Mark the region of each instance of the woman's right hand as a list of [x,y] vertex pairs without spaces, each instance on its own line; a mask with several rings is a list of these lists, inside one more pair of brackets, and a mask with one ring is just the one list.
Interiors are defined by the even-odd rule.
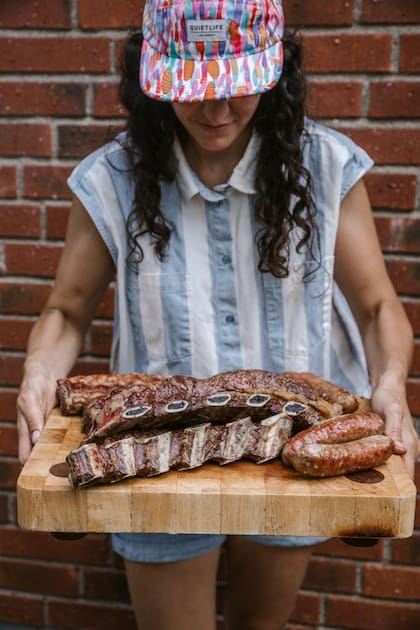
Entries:
[[38,439],[42,431],[47,418],[53,408],[56,404],[56,380],[44,372],[41,367],[37,369],[27,370],[22,381],[17,400],[17,424],[19,443],[19,460],[22,465],[27,461],[33,446]]

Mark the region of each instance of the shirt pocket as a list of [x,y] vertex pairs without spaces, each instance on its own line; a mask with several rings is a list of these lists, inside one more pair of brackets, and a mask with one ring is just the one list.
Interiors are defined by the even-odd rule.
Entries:
[[137,291],[136,304],[132,305],[137,312],[134,325],[136,342],[147,357],[149,366],[158,371],[160,365],[167,365],[170,370],[182,359],[191,355],[189,302],[190,290],[190,279],[188,274],[181,272],[157,273],[140,272],[136,279]]
[[293,369],[298,371],[312,369],[319,370],[326,360],[330,341],[334,256],[324,257],[321,263],[310,261],[291,264],[288,278],[280,279],[266,273],[263,280],[267,337],[267,345],[276,369],[282,370]]

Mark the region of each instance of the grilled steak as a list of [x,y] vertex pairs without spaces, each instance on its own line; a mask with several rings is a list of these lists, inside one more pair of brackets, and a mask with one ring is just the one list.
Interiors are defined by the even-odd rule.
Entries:
[[248,416],[223,425],[212,425],[208,423],[176,430],[156,433],[132,432],[109,437],[99,442],[88,443],[69,453],[67,460],[69,468],[69,482],[75,487],[116,482],[127,478],[153,476],[172,470],[186,470],[198,467],[209,461],[225,464],[245,458],[261,463],[277,457],[286,441],[291,437],[292,419],[286,415],[278,414],[255,424]]
[[57,382],[57,398],[63,415],[76,415],[82,413],[84,408],[89,404],[114,390],[123,388],[136,383],[145,386],[161,381],[164,377],[150,374],[144,374],[131,373],[127,374],[97,374],[85,376],[81,375],[59,379]]
[[116,391],[95,401],[84,410],[83,428],[87,442],[132,429],[147,431],[154,429],[163,430],[206,423],[226,423],[236,418],[249,416],[255,421],[280,413],[287,402],[299,403],[299,411],[296,412],[302,427],[307,427],[325,417],[332,417],[343,412],[341,405],[323,399],[302,381],[262,370],[239,370],[218,374],[206,379],[196,379],[192,377],[173,376],[149,386],[135,384]]

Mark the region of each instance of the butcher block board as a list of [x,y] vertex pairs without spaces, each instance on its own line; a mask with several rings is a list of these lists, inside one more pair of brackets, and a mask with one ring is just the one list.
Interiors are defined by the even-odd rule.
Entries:
[[194,470],[179,472],[172,471],[155,477],[130,479],[115,484],[73,489],[66,478],[55,474],[69,451],[79,446],[82,439],[80,417],[63,417],[57,408],[52,413],[18,480],[17,487],[19,525],[24,529],[57,532],[145,532],[258,534],[348,537],[409,537],[413,534],[416,490],[399,456],[392,456],[388,462],[376,469],[384,476],[382,481],[375,483],[361,483],[344,476],[321,479],[308,479],[286,467],[278,460],[259,465],[244,461],[223,466],[208,464]]

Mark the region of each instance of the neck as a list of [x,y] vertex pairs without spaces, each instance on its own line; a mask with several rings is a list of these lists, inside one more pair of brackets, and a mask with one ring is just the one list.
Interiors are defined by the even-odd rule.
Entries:
[[248,126],[229,146],[220,151],[216,151],[206,150],[197,143],[188,134],[180,138],[183,149],[187,162],[205,186],[209,188],[226,183],[229,179],[234,169],[242,157],[245,151],[252,134],[252,127]]

